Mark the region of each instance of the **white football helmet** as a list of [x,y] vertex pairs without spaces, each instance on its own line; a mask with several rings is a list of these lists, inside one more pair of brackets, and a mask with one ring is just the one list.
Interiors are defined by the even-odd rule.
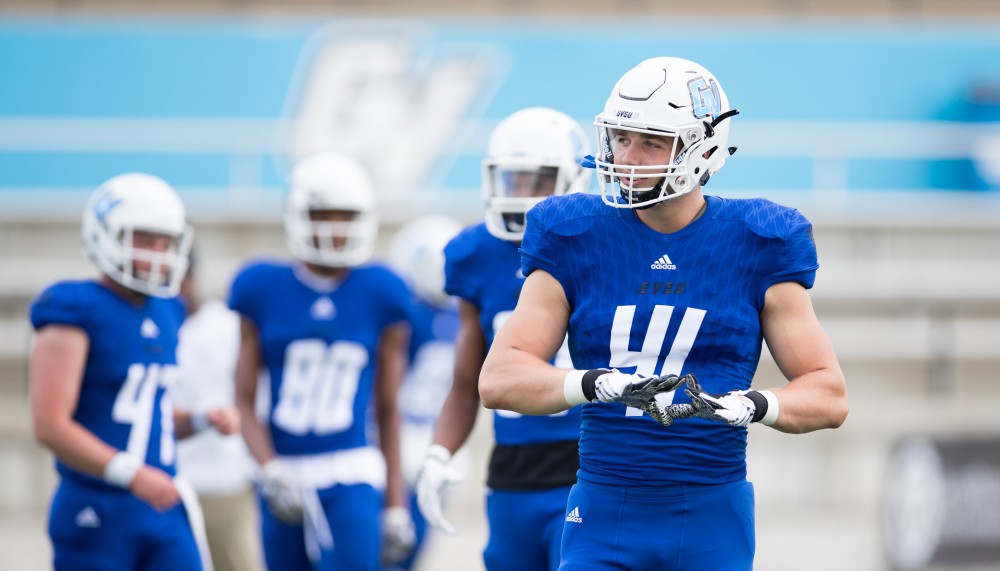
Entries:
[[[140,173],[130,173],[116,176],[102,184],[90,197],[85,207],[82,220],[82,239],[84,252],[100,271],[118,283],[134,291],[157,297],[172,297],[177,295],[182,280],[188,268],[188,258],[194,231],[186,221],[185,208],[175,191],[168,183],[154,176]],[[170,242],[164,251],[134,247],[134,236],[137,231],[170,237]]]
[[439,307],[449,305],[451,298],[444,292],[445,276],[445,264],[444,247],[462,230],[462,225],[457,221],[446,216],[430,215],[413,220],[398,230],[392,240],[389,252],[389,261],[420,298]]
[[546,108],[535,107],[517,111],[500,122],[491,134],[487,154],[483,161],[482,190],[486,208],[486,225],[491,234],[504,240],[521,241],[524,232],[525,216],[530,208],[551,194],[559,195],[587,191],[591,175],[581,167],[581,161],[589,152],[586,135],[577,122],[561,112]]
[[[323,152],[308,157],[296,164],[289,178],[284,220],[288,247],[299,260],[327,267],[350,267],[358,265],[369,259],[373,252],[378,230],[378,221],[373,184],[367,172],[356,159],[339,153]],[[351,221],[327,221],[313,220],[310,213],[314,211],[343,211],[356,213]]]
[[[596,116],[595,122],[600,149],[594,162],[601,182],[602,199],[609,205],[622,208],[643,208],[687,193],[707,183],[710,177],[722,167],[725,161],[736,149],[726,147],[729,134],[729,118],[739,113],[729,106],[728,98],[716,78],[702,66],[682,58],[660,57],[644,61],[626,73],[615,85],[602,113]],[[614,130],[632,131],[649,135],[675,138],[671,164],[632,166],[616,163],[614,153]]]

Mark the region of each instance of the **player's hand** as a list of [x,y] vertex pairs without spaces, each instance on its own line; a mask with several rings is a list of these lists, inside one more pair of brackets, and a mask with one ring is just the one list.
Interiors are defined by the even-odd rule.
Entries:
[[382,537],[382,560],[383,566],[393,566],[405,560],[411,553],[416,543],[416,534],[414,522],[408,509],[397,506],[384,509],[381,515]]
[[692,401],[691,405],[695,411],[694,416],[728,424],[732,426],[743,427],[748,426],[754,419],[756,411],[755,402],[746,396],[747,391],[733,391],[723,394],[712,394],[704,392],[693,375],[689,373],[685,391]]
[[446,448],[440,445],[432,445],[428,452],[419,471],[415,485],[420,511],[431,525],[451,535],[456,533],[455,527],[443,516],[443,493],[446,485],[454,485],[462,481],[463,475],[449,465],[451,454]]
[[290,467],[279,459],[273,459],[265,464],[262,469],[261,493],[273,515],[283,522],[291,524],[301,524],[303,520],[303,500],[301,487]]
[[178,504],[180,500],[180,495],[174,484],[172,477],[162,470],[153,466],[143,465],[137,472],[129,487],[133,495],[147,503],[159,512],[164,512]]
[[207,420],[214,429],[221,434],[226,435],[237,434],[240,430],[240,416],[238,410],[233,406],[215,408],[207,412]]
[[596,378],[595,385],[597,400],[601,402],[615,402],[639,409],[645,409],[650,403],[654,402],[657,395],[675,390],[685,381],[675,375],[667,375],[651,377],[637,374],[625,374],[613,369]]

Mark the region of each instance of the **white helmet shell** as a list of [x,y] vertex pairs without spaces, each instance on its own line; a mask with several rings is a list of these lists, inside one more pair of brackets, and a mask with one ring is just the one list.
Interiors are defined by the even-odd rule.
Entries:
[[417,296],[431,304],[441,307],[448,305],[451,299],[444,291],[445,279],[445,264],[444,247],[461,231],[462,225],[457,221],[447,216],[431,215],[413,220],[401,227],[394,236],[390,246],[389,255],[390,263],[409,285]]
[[[356,159],[340,153],[322,152],[308,157],[296,164],[289,178],[284,220],[288,247],[294,256],[304,261],[326,267],[352,267],[368,261],[373,252],[378,230],[378,221],[373,184],[366,170]],[[344,211],[356,213],[352,220],[340,222],[313,221],[311,211]],[[336,244],[335,237],[343,238],[343,244]]]
[[486,207],[486,225],[491,234],[504,240],[520,241],[523,235],[525,215],[529,209],[550,194],[559,195],[587,191],[591,176],[581,165],[582,158],[590,153],[585,132],[576,121],[563,113],[549,108],[535,107],[520,110],[502,120],[492,132],[488,145],[487,156],[483,159],[482,192]]
[[[685,59],[670,57],[659,57],[644,61],[626,73],[615,85],[602,112],[595,119],[600,150],[595,162],[604,202],[612,206],[624,208],[642,208],[683,195],[705,184],[723,165],[727,157],[736,150],[726,147],[729,134],[729,117],[739,112],[731,109],[727,96],[714,75],[700,65]],[[613,131],[631,131],[655,136],[675,138],[671,164],[633,166],[615,163]],[[652,180],[657,182],[642,188],[637,186]]]
[[[172,297],[177,295],[182,280],[188,268],[188,257],[193,237],[193,229],[187,224],[184,205],[173,188],[160,178],[144,173],[129,173],[113,177],[96,189],[85,206],[82,221],[82,239],[84,252],[103,274],[133,291],[157,297]],[[167,236],[172,239],[164,252],[134,247],[134,236],[137,231]]]

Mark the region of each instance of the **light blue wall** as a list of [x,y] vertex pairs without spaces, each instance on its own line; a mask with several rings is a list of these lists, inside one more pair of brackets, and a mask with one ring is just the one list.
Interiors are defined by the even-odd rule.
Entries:
[[[610,87],[625,70],[648,56],[673,55],[698,60],[718,76],[744,121],[891,121],[963,119],[970,90],[977,84],[1000,84],[1000,28],[976,24],[742,23],[717,24],[709,21],[549,21],[532,23],[443,20],[415,22],[425,26],[431,53],[461,50],[463,45],[486,46],[508,63],[494,94],[485,95],[473,120],[495,121],[523,106],[542,105],[558,108],[586,123],[602,106]],[[279,118],[286,104],[299,59],[314,32],[327,22],[296,19],[47,19],[0,19],[0,117]],[[136,169],[154,172],[181,186],[225,186],[230,176],[229,157],[223,155],[68,153],[21,152],[11,149],[0,151],[0,192],[33,187],[90,187],[119,172]],[[954,177],[943,184],[941,173],[962,171],[961,161],[853,161],[848,184],[853,187],[903,188],[953,186]],[[810,185],[810,161],[799,159],[743,159],[738,153],[713,183],[714,188],[797,188]],[[476,187],[479,175],[479,156],[459,156],[441,177],[446,188]],[[268,186],[281,185],[278,163],[266,159],[262,181]],[[859,132],[858,137],[878,137],[878,132]]]

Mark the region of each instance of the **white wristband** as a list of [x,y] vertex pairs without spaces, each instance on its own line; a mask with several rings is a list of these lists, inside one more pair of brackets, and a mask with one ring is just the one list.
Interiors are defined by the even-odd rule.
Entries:
[[583,378],[587,371],[585,370],[573,370],[568,372],[565,378],[563,390],[565,400],[570,406],[574,406],[590,402],[585,396],[582,385]]
[[447,448],[439,444],[432,444],[425,455],[440,461],[441,463],[446,464],[451,460],[452,454]]
[[199,433],[211,427],[208,412],[192,412],[190,416],[190,423],[193,433]]
[[757,392],[766,398],[768,405],[767,411],[759,422],[764,425],[771,426],[778,420],[779,412],[779,404],[777,396],[773,392],[766,390],[762,390]]
[[143,461],[125,452],[119,452],[113,456],[104,469],[103,478],[106,483],[122,488],[128,489],[138,471],[143,465]]

